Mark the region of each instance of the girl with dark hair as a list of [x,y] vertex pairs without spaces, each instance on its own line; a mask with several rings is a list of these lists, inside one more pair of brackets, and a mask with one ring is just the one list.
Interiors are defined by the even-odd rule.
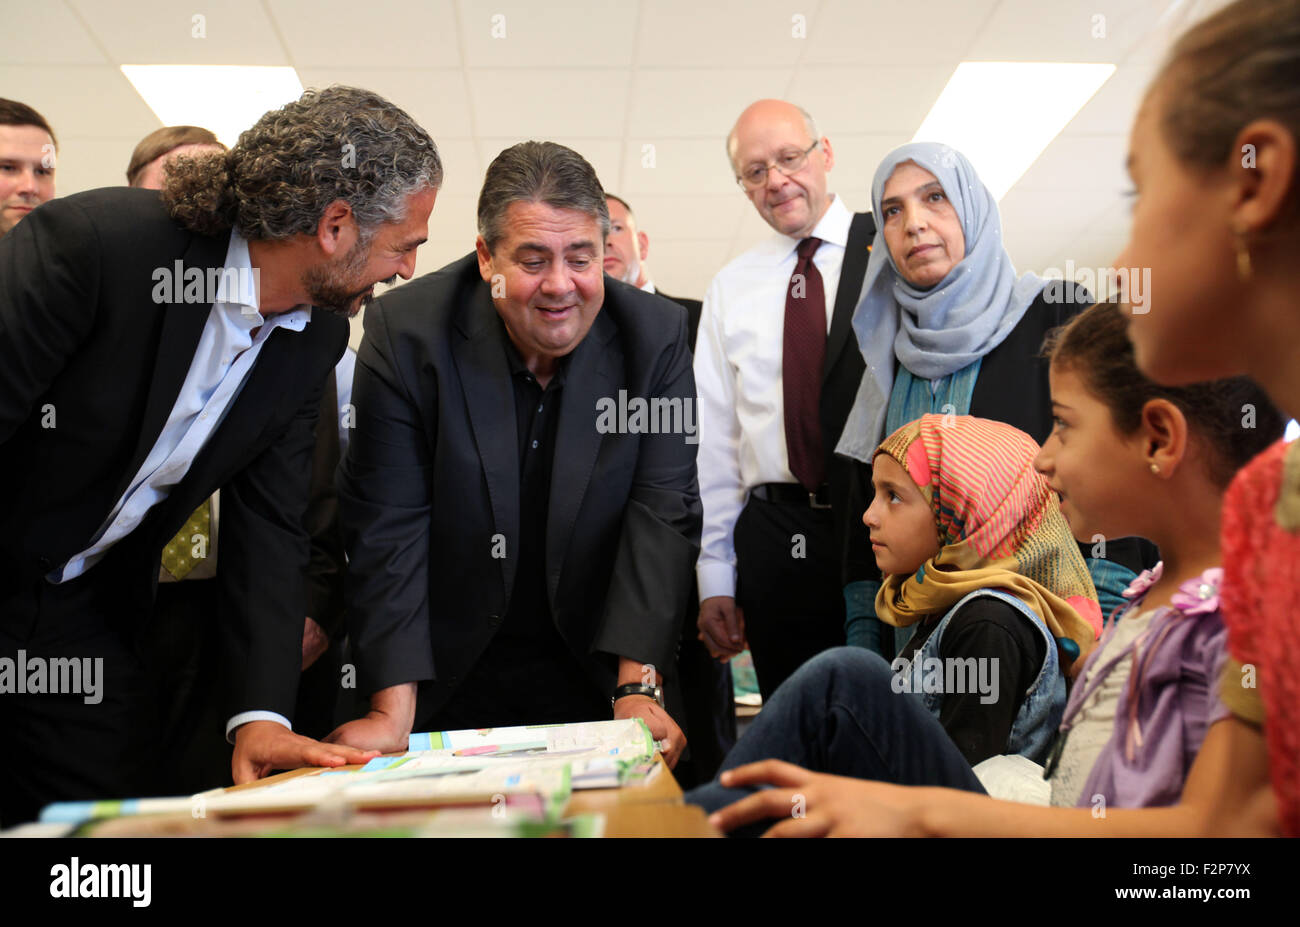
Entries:
[[[1077,678],[1046,768],[1050,794],[1034,802],[995,800],[987,792],[1028,798],[1023,790],[1008,791],[1005,775],[994,782],[991,768],[963,769],[944,730],[906,700],[890,699],[883,661],[849,647],[811,662],[784,686],[734,750],[710,799],[739,797],[739,789],[766,783],[782,787],[752,794],[717,814],[716,826],[729,830],[789,812],[792,792],[803,796],[805,816],[776,825],[773,835],[892,834],[974,835],[1169,834],[1201,832],[1219,792],[1218,769],[1197,755],[1211,725],[1227,714],[1216,685],[1223,659],[1223,627],[1218,604],[1218,526],[1222,493],[1234,469],[1281,433],[1282,419],[1257,387],[1243,379],[1178,388],[1161,388],[1137,373],[1120,311],[1103,303],[1086,311],[1052,339],[1050,378],[1056,427],[1034,462],[1054,490],[1073,533],[1095,528],[1109,534],[1139,533],[1156,541],[1166,560],[1125,590],[1131,604],[1110,626]],[[999,458],[988,457],[981,466],[995,471]],[[737,768],[762,756],[776,758]],[[746,746],[753,736],[761,750]]]

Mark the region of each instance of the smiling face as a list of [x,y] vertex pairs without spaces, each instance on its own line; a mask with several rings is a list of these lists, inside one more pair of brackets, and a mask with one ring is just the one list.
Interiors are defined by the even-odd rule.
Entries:
[[1144,453],[1142,430],[1129,437],[1118,432],[1110,409],[1087,389],[1081,377],[1073,370],[1053,365],[1049,373],[1055,426],[1033,463],[1060,497],[1060,508],[1077,540],[1090,543],[1096,535],[1119,537],[1142,533],[1131,518],[1148,507],[1151,475]]
[[612,277],[633,286],[642,286],[646,282],[642,262],[648,254],[648,237],[637,229],[634,218],[619,200],[607,198],[610,220],[610,231],[605,243],[604,262],[604,271]]
[[492,287],[494,303],[516,348],[530,370],[549,372],[555,360],[571,352],[587,335],[604,301],[603,241],[599,218],[577,210],[555,208],[541,202],[515,201],[506,210],[503,235],[491,252],[480,235],[476,245],[482,279]]
[[882,573],[910,575],[939,553],[940,547],[934,512],[916,484],[903,467],[890,455],[881,452],[875,456],[873,463],[873,483],[875,494],[872,503],[863,516],[863,521],[869,532],[874,556]]
[[358,241],[342,256],[310,268],[303,276],[303,284],[312,306],[352,318],[373,298],[376,283],[393,283],[398,276],[409,281],[414,272],[417,247],[428,239],[428,221],[436,199],[437,190],[426,190],[408,197],[406,218],[399,222],[382,224],[367,244]]
[[959,216],[936,177],[923,167],[909,161],[897,166],[883,187],[881,207],[885,240],[897,268],[907,282],[916,288],[927,289],[941,282],[953,267],[965,257],[965,243]]
[[[776,231],[794,238],[808,237],[827,210],[831,199],[827,191],[827,175],[835,163],[829,139],[822,138],[808,156],[805,164],[788,177],[775,167],[768,169],[765,182],[746,194],[766,223]],[[733,130],[729,146],[734,171],[738,177],[754,165],[766,166],[779,163],[807,150],[815,140],[809,136],[803,117],[798,108],[780,101],[762,101],[747,108]]]
[[1150,294],[1145,313],[1130,315],[1129,335],[1134,345],[1137,365],[1147,377],[1167,385],[1180,385],[1243,373],[1246,368],[1227,316],[1244,300],[1236,269],[1236,248],[1229,221],[1231,191],[1224,172],[1196,170],[1182,164],[1168,146],[1158,125],[1163,95],[1157,87],[1146,97],[1131,133],[1128,169],[1135,188],[1129,243],[1114,264],[1120,268],[1150,269]]
[[0,236],[6,234],[23,218],[39,205],[55,196],[55,170],[53,141],[46,131],[36,126],[26,125],[0,125]]

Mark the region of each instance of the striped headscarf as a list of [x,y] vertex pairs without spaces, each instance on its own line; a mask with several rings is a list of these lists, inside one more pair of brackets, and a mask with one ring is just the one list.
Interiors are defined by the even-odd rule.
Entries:
[[928,414],[896,430],[876,450],[895,459],[911,476],[934,511],[941,550],[914,575],[887,574],[875,602],[878,617],[890,624],[904,628],[930,615],[945,613],[963,597],[979,588],[1000,588],[1024,601],[1042,620],[1055,638],[1070,638],[1086,653],[1102,628],[1100,609],[1088,568],[1060,510],[1057,497],[1032,464],[1040,448],[1030,436],[1007,424],[975,417]]

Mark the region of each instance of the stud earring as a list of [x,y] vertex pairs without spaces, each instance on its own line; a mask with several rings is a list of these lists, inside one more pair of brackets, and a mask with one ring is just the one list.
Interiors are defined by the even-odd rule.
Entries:
[[1160,473],[1159,466],[1154,462],[1150,462],[1150,469],[1153,475],[1157,475]]

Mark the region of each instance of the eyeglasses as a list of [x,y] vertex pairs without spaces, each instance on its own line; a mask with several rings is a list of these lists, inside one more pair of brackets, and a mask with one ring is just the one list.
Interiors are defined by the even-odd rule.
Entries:
[[789,176],[801,170],[805,165],[811,152],[818,147],[820,141],[814,141],[807,150],[789,149],[783,151],[773,163],[763,165],[759,164],[751,165],[736,177],[736,181],[743,189],[752,191],[761,187],[766,183],[769,171],[774,168],[784,175]]

